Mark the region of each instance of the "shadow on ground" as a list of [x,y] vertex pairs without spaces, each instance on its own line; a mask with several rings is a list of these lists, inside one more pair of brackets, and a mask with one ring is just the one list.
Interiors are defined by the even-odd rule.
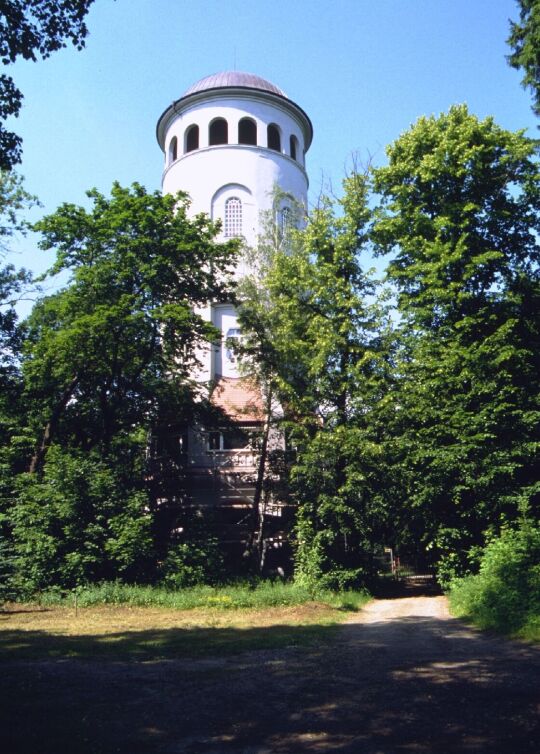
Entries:
[[177,628],[127,631],[97,635],[85,634],[69,635],[55,634],[40,630],[0,630],[0,660],[28,660],[48,658],[64,658],[151,661],[184,658],[198,658],[210,655],[233,655],[255,649],[275,649],[300,645],[304,646],[331,640],[338,630],[338,625],[321,625],[314,624],[305,626],[283,625],[274,625],[270,628],[260,627],[247,629],[229,628]]
[[[232,656],[124,662],[112,659],[7,660],[0,665],[1,720],[0,749],[7,754],[48,754],[57,753],[92,754],[269,754],[315,752],[389,754],[405,752],[537,754],[538,746],[540,655],[538,649],[482,635],[455,621],[410,616],[389,622],[344,625],[332,639],[313,646],[258,650]],[[244,631],[213,629],[200,633],[200,641],[217,641],[224,630],[240,639]],[[174,646],[178,629],[150,633],[165,646]],[[29,635],[9,639],[29,644],[40,637]],[[256,630],[267,632],[269,644],[280,626]],[[142,637],[121,636],[118,641],[141,641]],[[305,630],[286,627],[293,634]]]

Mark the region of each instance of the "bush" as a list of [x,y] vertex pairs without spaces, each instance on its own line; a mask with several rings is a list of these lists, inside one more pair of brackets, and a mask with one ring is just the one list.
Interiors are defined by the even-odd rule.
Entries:
[[353,547],[350,554],[346,555],[342,546],[340,535],[329,530],[315,531],[311,522],[300,511],[296,528],[296,538],[295,580],[300,584],[313,591],[324,590],[339,592],[347,590],[362,589],[366,584],[370,574],[364,562],[362,546]]
[[481,559],[479,574],[452,581],[449,597],[452,610],[456,615],[468,617],[481,627],[507,633],[528,636],[537,631],[540,623],[540,528],[532,523],[524,523],[519,529],[506,529],[486,546]]
[[55,586],[65,589],[92,582],[118,578],[130,581],[141,579],[152,556],[151,517],[147,509],[147,495],[142,491],[127,487],[114,469],[92,454],[62,449],[54,445],[49,450],[43,479],[34,474],[20,474],[17,479],[17,497],[7,516],[12,529],[15,570],[13,580],[21,594],[31,594]]
[[218,582],[223,573],[223,559],[219,550],[217,540],[209,536],[206,540],[173,543],[170,547],[166,557],[161,567],[162,578],[161,582],[167,589],[179,589],[204,584],[212,584]]
[[13,575],[15,568],[15,560],[11,544],[3,534],[2,529],[2,521],[0,515],[0,605],[5,601],[13,600],[16,596],[16,591],[13,586]]

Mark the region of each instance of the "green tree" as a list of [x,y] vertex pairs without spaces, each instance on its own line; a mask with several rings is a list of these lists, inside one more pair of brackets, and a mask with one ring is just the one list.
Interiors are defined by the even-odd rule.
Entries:
[[538,638],[540,626],[540,529],[529,521],[517,527],[504,527],[499,536],[490,540],[481,555],[478,573],[453,581],[451,585],[450,602],[453,613],[471,619],[482,628],[507,633],[519,633],[525,638]]
[[[17,327],[17,318],[15,307],[18,298],[31,281],[31,274],[24,269],[18,270],[10,263],[0,267],[0,386],[5,391],[7,387],[6,379],[13,374],[14,364],[20,342],[20,334]],[[20,215],[23,211],[37,203],[36,198],[30,195],[24,190],[22,178],[13,172],[8,172],[0,169],[0,257],[7,255],[9,251],[9,241],[18,234],[24,234],[29,226]]]
[[[12,595],[12,587],[9,582],[14,569],[14,564],[9,525],[5,514],[13,499],[13,477],[20,470],[20,449],[25,445],[22,394],[22,382],[19,368],[22,339],[15,306],[21,296],[25,294],[31,281],[31,276],[26,270],[18,270],[11,264],[0,267],[0,598]],[[37,201],[23,190],[21,178],[15,174],[0,170],[0,258],[9,253],[9,240],[17,234],[24,234],[27,226],[21,217],[22,211]]]
[[295,231],[304,225],[306,209],[291,196],[275,185],[273,192],[271,209],[262,213],[259,219],[261,229],[256,247],[243,250],[251,273],[240,280],[238,289],[239,319],[242,329],[242,339],[232,344],[240,358],[240,366],[244,375],[257,386],[262,398],[265,417],[261,434],[257,439],[256,446],[259,453],[251,519],[251,533],[247,550],[255,569],[262,570],[264,564],[265,514],[265,501],[273,497],[285,502],[288,494],[288,470],[283,449],[272,445],[272,439],[284,432],[283,411],[278,398],[285,399],[284,389],[287,383],[283,379],[285,369],[285,353],[280,344],[279,321],[281,314],[272,295],[271,282],[273,269],[282,255],[290,255]]
[[136,184],[129,190],[114,184],[110,200],[96,191],[88,192],[93,204],[90,211],[68,204],[35,225],[43,235],[42,249],[56,248],[57,256],[51,275],[67,269],[73,278],[66,288],[38,302],[26,324],[27,335],[22,363],[27,400],[32,407],[32,422],[39,439],[31,465],[32,472],[42,469],[47,448],[61,434],[63,444],[89,448],[98,445],[105,455],[114,436],[132,427],[151,426],[169,405],[176,411],[186,390],[201,341],[215,335],[214,329],[193,311],[195,307],[230,297],[230,285],[235,253],[235,243],[215,243],[216,227],[202,215],[190,221],[187,216],[187,201],[184,195],[164,196],[157,192],[150,194]]
[[380,445],[370,417],[383,396],[382,377],[385,371],[385,342],[380,305],[372,298],[376,287],[362,266],[361,255],[366,251],[369,217],[367,180],[355,172],[344,181],[344,195],[340,200],[322,199],[318,208],[311,213],[304,230],[292,232],[287,254],[277,249],[270,257],[258,296],[243,305],[242,320],[246,334],[245,347],[252,349],[271,378],[284,411],[289,438],[297,451],[291,474],[292,495],[298,507],[296,534],[297,538],[296,575],[302,581],[339,587],[363,580],[374,541],[381,538],[384,515],[377,491]]
[[19,234],[24,234],[29,229],[29,225],[21,215],[22,211],[38,204],[37,198],[25,191],[23,184],[23,178],[13,171],[8,171],[0,168],[0,255],[7,253],[9,249],[9,239]]
[[[0,58],[4,66],[15,62],[19,57],[35,61],[37,57],[46,58],[53,52],[65,47],[67,42],[72,42],[78,50],[83,48],[88,31],[84,19],[93,0],[4,0],[0,5]],[[11,77],[5,74],[0,74],[0,169],[8,170],[21,161],[21,138],[5,128],[2,121],[11,116],[17,116],[20,110],[23,96]]]
[[144,431],[131,455],[127,453],[124,439],[122,451],[115,454],[114,463],[107,463],[96,453],[51,446],[43,478],[39,479],[33,474],[20,474],[16,480],[17,503],[10,510],[9,520],[12,532],[14,569],[11,579],[17,593],[28,596],[50,587],[73,588],[83,584],[105,580],[141,581],[152,576],[153,554],[152,517],[145,490],[141,488],[142,470],[141,444],[145,441]]
[[461,105],[438,117],[422,118],[388,149],[389,165],[375,171],[375,188],[383,195],[373,233],[380,253],[392,253],[387,275],[397,289],[402,331],[393,414],[387,426],[395,438],[395,467],[402,481],[402,511],[407,511],[409,533],[441,564],[441,574],[448,576],[470,564],[477,546],[483,544],[485,532],[521,515],[537,515],[539,498],[538,457],[540,346],[540,297],[538,227],[539,189],[535,142],[518,133],[502,130],[490,118],[480,121]]
[[[35,225],[42,234],[41,248],[56,250],[57,257],[50,273],[66,272],[72,277],[63,289],[38,301],[26,323],[21,360],[26,438],[30,434],[34,441],[33,454],[21,443],[29,473],[21,473],[10,483],[10,501],[4,516],[10,530],[16,567],[13,580],[24,593],[57,585],[67,587],[102,579],[140,580],[156,575],[156,560],[166,548],[168,509],[157,504],[160,487],[156,469],[147,465],[148,440],[157,427],[188,420],[194,405],[195,386],[190,383],[200,344],[215,337],[215,329],[195,313],[194,307],[203,307],[211,301],[230,300],[236,243],[216,243],[217,226],[202,215],[189,220],[187,197],[148,193],[137,183],[129,189],[114,185],[109,199],[96,191],[88,192],[93,203],[88,210],[67,203]],[[181,472],[174,495],[181,497]]]
[[520,11],[519,22],[510,22],[511,33],[507,41],[513,51],[508,57],[509,64],[516,69],[522,69],[523,73],[522,85],[532,91],[533,99],[533,111],[540,116],[540,0],[518,0]]

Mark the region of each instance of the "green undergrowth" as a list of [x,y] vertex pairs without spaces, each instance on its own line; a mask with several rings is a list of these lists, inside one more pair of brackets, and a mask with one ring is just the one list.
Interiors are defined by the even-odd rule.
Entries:
[[320,602],[333,608],[354,611],[359,609],[371,598],[366,591],[353,591],[333,592],[326,590],[313,590],[293,583],[262,581],[255,584],[238,584],[227,586],[213,587],[204,585],[175,590],[152,586],[126,585],[119,582],[108,582],[97,585],[81,587],[69,592],[50,590],[34,597],[32,601],[44,606],[60,605],[86,607],[101,605],[130,605],[140,607],[161,607],[170,609],[187,610],[198,608],[214,608],[223,610],[238,609],[262,609],[277,607],[300,605],[310,602]]
[[481,628],[536,642],[540,641],[540,528],[528,523],[517,529],[506,529],[485,548],[478,574],[455,580],[451,586],[449,597],[451,610],[454,615],[468,619]]

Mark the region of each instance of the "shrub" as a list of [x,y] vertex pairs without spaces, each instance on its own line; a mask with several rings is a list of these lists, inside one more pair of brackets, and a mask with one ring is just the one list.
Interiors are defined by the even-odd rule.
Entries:
[[471,618],[480,627],[513,634],[523,633],[524,627],[538,625],[540,618],[540,528],[532,523],[524,523],[517,529],[504,529],[501,534],[487,545],[483,553],[478,574],[454,580],[450,590],[450,602],[453,612],[458,615]]
[[216,583],[223,572],[223,561],[216,538],[209,537],[203,540],[187,542],[178,542],[171,545],[161,568],[162,577],[161,582],[166,588],[179,589],[204,584]]
[[16,571],[13,577],[21,594],[30,594],[54,586],[68,588],[105,579],[123,578],[128,581],[141,578],[152,554],[151,518],[147,510],[147,497],[143,492],[125,486],[115,470],[93,455],[52,446],[49,451],[43,479],[34,474],[21,474],[17,479],[17,499],[9,512]]

